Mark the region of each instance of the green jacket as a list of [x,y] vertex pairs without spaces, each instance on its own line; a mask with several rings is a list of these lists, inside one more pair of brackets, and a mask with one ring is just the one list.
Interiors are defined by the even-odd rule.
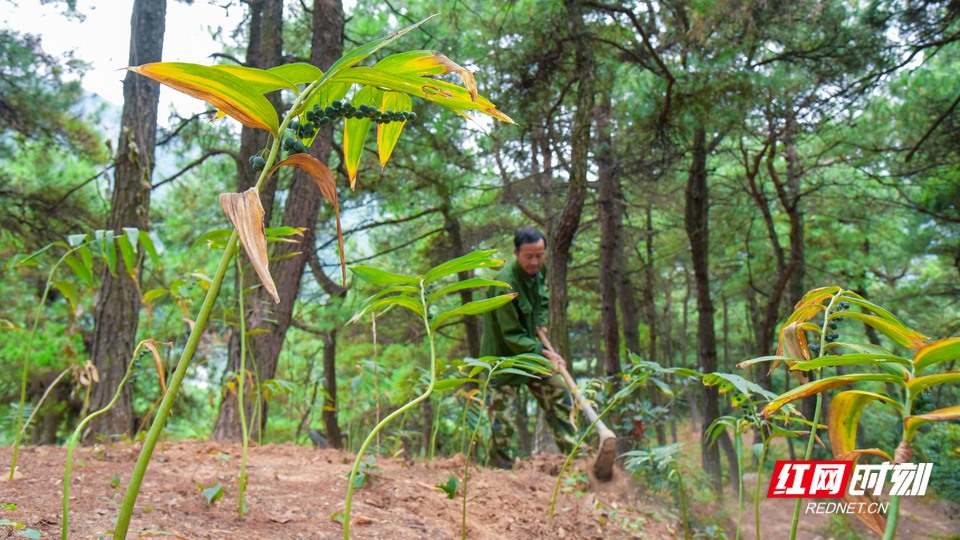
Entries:
[[[483,314],[483,333],[480,346],[480,356],[511,356],[527,353],[541,353],[543,347],[536,333],[537,327],[546,327],[548,323],[548,295],[545,285],[545,278],[543,269],[535,276],[528,275],[514,259],[503,266],[494,279],[508,283],[518,295],[514,300],[499,308]],[[509,292],[500,287],[488,287],[486,298],[490,298]]]

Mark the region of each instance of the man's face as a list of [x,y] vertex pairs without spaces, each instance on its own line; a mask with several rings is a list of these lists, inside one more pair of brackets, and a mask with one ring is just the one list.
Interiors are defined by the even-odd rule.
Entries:
[[535,243],[527,243],[521,244],[520,248],[514,250],[519,264],[526,273],[531,276],[535,276],[538,272],[545,258],[545,243],[542,238]]

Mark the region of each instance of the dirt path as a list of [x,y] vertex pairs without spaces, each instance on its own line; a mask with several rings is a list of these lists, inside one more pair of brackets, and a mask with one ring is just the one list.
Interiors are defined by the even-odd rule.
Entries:
[[[249,514],[241,522],[236,514],[240,446],[188,441],[159,445],[145,479],[131,527],[131,537],[168,537],[182,539],[321,539],[342,537],[342,526],[330,518],[342,508],[352,456],[343,452],[286,445],[269,445],[250,449],[248,501]],[[594,493],[584,484],[583,462],[565,485],[554,520],[548,517],[550,497],[563,457],[544,454],[511,471],[471,468],[468,495],[468,537],[478,539],[527,538],[673,538],[676,524],[667,519],[650,519],[651,512],[622,478]],[[436,486],[453,474],[462,479],[463,457],[423,463],[383,457],[376,459],[369,483],[355,493],[352,530],[355,538],[385,539],[460,538],[462,491],[452,500]],[[111,529],[124,490],[112,484],[115,474],[125,486],[139,451],[139,445],[118,445],[79,449],[70,494],[70,539],[94,539]],[[0,509],[0,518],[20,522],[50,538],[59,536],[64,448],[31,447],[22,449],[20,460],[22,476],[12,483],[0,482],[0,503],[17,505],[14,511]],[[226,493],[216,505],[208,506],[198,485],[209,487],[220,483]],[[0,470],[9,470],[11,447],[0,448]],[[12,533],[9,527],[0,527],[0,539]]]

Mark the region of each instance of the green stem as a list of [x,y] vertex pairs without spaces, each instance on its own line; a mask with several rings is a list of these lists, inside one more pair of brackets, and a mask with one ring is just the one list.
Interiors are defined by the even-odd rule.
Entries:
[[[462,539],[466,540],[467,510],[468,478],[471,455],[478,432],[485,415],[480,413],[469,440],[465,455],[465,461],[463,481],[462,514]],[[483,385],[483,389],[481,393],[481,407],[485,404],[489,381],[492,377],[496,368],[493,368]]]
[[896,536],[896,532],[898,527],[898,523],[900,503],[900,495],[894,495],[890,497],[887,518],[886,528],[884,533],[883,540],[894,540]]
[[96,417],[110,410],[118,400],[126,383],[132,374],[134,365],[143,343],[142,341],[136,348],[132,358],[112,400],[103,408],[85,417],[77,426],[67,444],[67,454],[65,466],[62,500],[62,513],[61,540],[67,540],[68,536],[69,494],[74,453],[84,428]]
[[238,234],[235,229],[228,241],[227,245],[206,295],[195,323],[167,388],[150,429],[147,434],[130,480],[120,509],[114,534],[115,539],[125,539],[141,484],[153,452],[161,434],[189,365],[195,353],[221,287],[223,279],[238,248]]
[[20,432],[20,436],[23,436],[27,428],[41,408],[46,399],[50,393],[62,379],[66,374],[70,372],[70,368],[67,368],[60,373],[53,382],[49,385],[26,421],[23,426]]
[[689,528],[689,523],[687,503],[685,494],[685,490],[682,479],[682,474],[679,469],[675,464],[674,468],[677,474],[677,478],[680,502],[681,508],[682,522],[684,530],[684,538],[687,539],[691,538]]
[[735,440],[735,453],[737,457],[738,493],[738,502],[737,525],[736,539],[739,540],[741,536],[741,527],[743,511],[743,484],[742,461],[742,443],[741,434],[739,430],[739,420],[735,424],[734,434]]
[[[822,393],[817,393],[816,398],[815,411],[811,428],[811,434],[809,438],[804,456],[804,460],[810,460],[812,453],[814,443],[816,439],[816,433],[822,406]],[[800,512],[803,499],[799,497],[795,503],[791,527],[790,540],[795,540],[797,532],[800,516]],[[813,376],[810,380],[814,380]]]
[[238,389],[238,412],[242,436],[242,448],[240,472],[238,480],[238,516],[242,519],[246,511],[244,497],[247,486],[247,476],[246,472],[248,453],[249,436],[245,416],[244,401],[246,377],[245,361],[246,357],[246,336],[243,277],[240,259],[236,258],[236,266],[238,281],[238,299],[240,334],[240,359]]
[[755,484],[754,506],[755,516],[755,522],[756,538],[762,538],[760,530],[760,514],[759,510],[760,502],[760,494],[761,478],[764,464],[768,448],[768,441],[764,440],[763,443],[763,447],[759,461],[757,477]]
[[380,421],[367,436],[361,446],[353,466],[348,482],[343,521],[344,539],[349,540],[350,518],[355,479],[360,467],[361,461],[368,447],[382,429],[395,418],[405,413],[431,395],[436,381],[436,348],[428,316],[428,305],[426,299],[425,287],[422,279],[420,283],[421,306],[423,310],[422,316],[426,331],[427,339],[430,345],[430,374],[428,386],[424,392]]
[[54,264],[49,273],[40,302],[37,307],[31,331],[26,347],[23,352],[22,363],[21,392],[17,417],[17,427],[9,475],[8,479],[12,482],[17,467],[19,452],[23,433],[28,425],[23,418],[26,403],[29,374],[29,360],[31,356],[33,342],[38,328],[41,315],[51,289],[53,285],[53,278],[54,274],[61,264],[74,252],[88,245],[93,241],[83,243],[70,249]]

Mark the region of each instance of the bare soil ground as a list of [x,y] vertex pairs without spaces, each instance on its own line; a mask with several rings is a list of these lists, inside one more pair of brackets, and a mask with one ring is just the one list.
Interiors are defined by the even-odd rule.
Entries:
[[[237,479],[240,463],[240,446],[197,441],[159,444],[141,489],[129,537],[165,537],[183,539],[315,539],[342,538],[342,526],[330,517],[343,509],[348,475],[353,462],[353,454],[289,445],[267,445],[250,449],[247,501],[249,513],[242,521],[237,516]],[[583,481],[574,481],[561,492],[553,520],[548,515],[554,483],[564,459],[560,455],[540,455],[510,471],[471,467],[468,488],[467,537],[479,539],[526,538],[598,539],[640,537],[657,539],[676,537],[677,523],[665,518],[653,519],[649,516],[666,507],[643,500],[622,476],[592,492]],[[390,540],[460,538],[462,490],[453,501],[435,485],[445,482],[450,474],[463,478],[463,456],[428,462],[379,457],[369,483],[355,492],[351,530],[354,538]],[[95,539],[112,529],[124,489],[112,485],[115,474],[125,487],[138,455],[140,444],[116,444],[78,449],[70,494],[70,539]],[[63,469],[66,451],[57,447],[28,447],[21,450],[18,471],[23,475],[11,483],[0,481],[0,503],[17,505],[14,511],[0,509],[0,518],[19,522],[48,538],[59,536]],[[209,487],[220,482],[226,492],[219,502],[209,507],[198,485]],[[0,470],[9,471],[12,448],[0,448]],[[0,538],[15,538],[12,528],[0,526]],[[642,531],[630,530],[630,525],[642,517]],[[577,462],[577,470],[584,471],[587,462]]]
[[[236,513],[240,446],[200,441],[184,441],[159,445],[142,487],[129,538],[162,537],[180,539],[322,539],[342,537],[342,526],[331,517],[343,509],[347,478],[354,456],[344,452],[288,445],[251,447],[249,464],[248,515],[240,521]],[[539,455],[509,471],[470,466],[467,537],[473,539],[567,538],[571,539],[678,538],[684,533],[668,497],[648,494],[620,474],[609,484],[585,483],[587,461],[579,461],[563,483],[554,519],[548,516],[553,487],[564,457],[556,455]],[[378,457],[369,482],[354,494],[352,537],[363,539],[443,539],[460,537],[462,490],[453,501],[435,485],[445,482],[450,474],[462,479],[463,456],[428,462]],[[95,539],[112,529],[124,488],[112,485],[115,474],[125,486],[140,450],[139,444],[121,443],[78,449],[70,496],[70,539]],[[27,447],[21,450],[19,477],[13,482],[0,482],[0,503],[17,505],[14,511],[0,508],[0,518],[18,522],[51,538],[59,536],[62,483],[65,449],[56,447]],[[960,504],[928,497],[903,499],[898,539],[960,539]],[[798,538],[817,540],[874,537],[852,518],[836,521],[828,515],[803,514]],[[793,506],[791,499],[764,499],[761,505],[762,539],[788,539]],[[722,506],[694,505],[691,513],[702,520],[719,520],[730,539],[735,536],[736,496],[729,492]],[[209,487],[220,483],[226,493],[217,504],[208,506],[199,486]],[[748,501],[742,529],[744,539],[755,538],[752,505]],[[0,447],[0,471],[9,471],[12,448]],[[0,538],[19,538],[11,527],[0,526]]]

